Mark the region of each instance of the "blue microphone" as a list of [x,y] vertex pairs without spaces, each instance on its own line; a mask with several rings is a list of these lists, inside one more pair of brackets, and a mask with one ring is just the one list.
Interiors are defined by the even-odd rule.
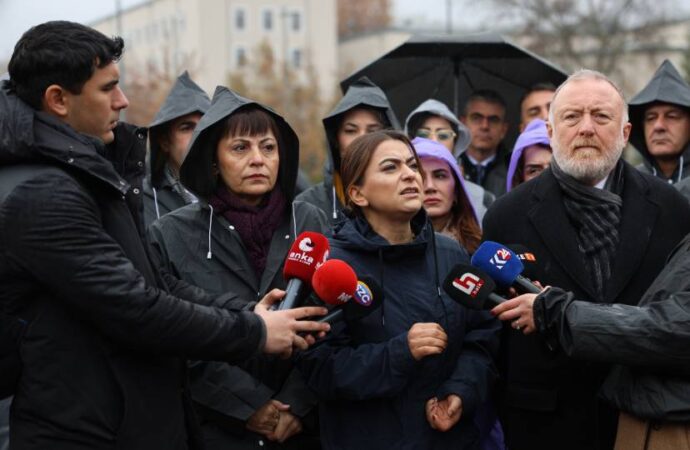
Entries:
[[499,286],[506,288],[513,286],[522,292],[539,294],[542,290],[520,274],[524,271],[524,266],[517,255],[506,246],[492,241],[484,241],[471,258],[471,264],[487,273]]

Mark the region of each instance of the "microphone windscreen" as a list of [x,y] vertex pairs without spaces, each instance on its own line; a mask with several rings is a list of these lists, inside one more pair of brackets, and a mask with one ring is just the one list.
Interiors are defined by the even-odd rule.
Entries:
[[498,243],[490,241],[485,241],[479,247],[473,255],[471,259],[471,265],[482,270],[500,286],[506,288],[511,286],[515,280],[523,271],[524,267],[520,260],[514,252],[507,247]]
[[289,251],[284,265],[283,274],[285,281],[296,278],[308,284],[310,284],[313,275],[317,267],[324,263],[328,256],[330,248],[327,238],[322,234],[315,232],[303,232],[294,241]]
[[494,281],[484,272],[476,267],[465,264],[458,264],[451,269],[446,277],[443,284],[443,288],[450,298],[469,309],[478,310],[490,309],[493,305],[486,301],[496,288]]
[[511,249],[516,255],[521,262],[523,264],[524,268],[521,274],[526,277],[532,280],[538,279],[537,270],[537,261],[536,257],[526,246],[519,244],[508,244],[507,247]]
[[332,305],[340,305],[349,301],[355,294],[357,287],[357,277],[353,269],[346,262],[336,259],[329,259],[321,265],[314,273],[311,282],[314,293],[325,303]]

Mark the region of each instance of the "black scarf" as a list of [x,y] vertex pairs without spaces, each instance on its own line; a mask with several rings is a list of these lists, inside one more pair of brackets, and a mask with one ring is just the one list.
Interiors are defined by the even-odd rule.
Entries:
[[564,206],[569,219],[577,231],[578,247],[585,257],[586,264],[594,283],[598,301],[604,301],[605,287],[605,281],[610,277],[615,254],[619,241],[619,227],[621,219],[622,199],[620,195],[623,189],[623,164],[620,160],[609,175],[604,190],[582,184],[566,173],[557,164],[553,158],[551,164],[551,169],[563,193]]
[[209,203],[213,208],[214,213],[222,215],[227,221],[233,225],[239,234],[246,249],[248,258],[254,269],[259,280],[265,269],[268,254],[273,235],[283,220],[286,206],[286,199],[279,187],[275,187],[269,194],[265,195],[259,206],[250,206],[245,203],[227,189],[223,183],[219,183],[214,195],[209,199]]

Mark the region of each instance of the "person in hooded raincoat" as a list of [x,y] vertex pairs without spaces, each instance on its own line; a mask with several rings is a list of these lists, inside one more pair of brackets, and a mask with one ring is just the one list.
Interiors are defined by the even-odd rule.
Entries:
[[498,323],[485,312],[468,310],[451,300],[441,288],[441,281],[456,263],[468,261],[467,253],[453,239],[435,232],[423,208],[423,186],[418,157],[405,134],[393,131],[379,131],[359,138],[352,143],[342,161],[341,171],[351,213],[348,219],[337,224],[331,238],[331,258],[341,259],[351,265],[360,278],[369,276],[376,280],[382,291],[381,306],[363,319],[347,323],[310,351],[298,356],[300,368],[320,399],[321,438],[325,449],[478,449],[478,432],[472,418],[476,408],[484,402],[495,375],[491,354],[497,349]]
[[329,162],[325,169],[323,182],[313,186],[297,196],[297,200],[311,203],[325,212],[332,224],[343,218],[341,212],[344,200],[344,194],[340,172],[340,164],[343,152],[349,143],[359,136],[382,129],[400,129],[399,123],[384,92],[366,77],[362,77],[350,86],[343,97],[330,114],[323,119],[323,123],[329,149]]
[[638,169],[651,174],[670,184],[674,184],[690,176],[690,87],[669,60],[665,60],[657,70],[647,85],[629,102],[630,120],[632,127],[630,141],[645,159]]
[[[149,229],[152,254],[160,266],[174,275],[211,293],[232,291],[249,302],[276,287],[284,288],[286,284],[282,274],[284,261],[295,237],[304,231],[322,232],[327,226],[325,214],[312,205],[293,200],[299,160],[299,141],[291,127],[276,113],[223,87],[218,86],[209,109],[200,122],[180,172],[182,183],[198,197],[200,201],[169,213],[154,223]],[[191,394],[201,418],[206,444],[208,449],[245,448],[283,448],[276,442],[285,441],[288,448],[310,448],[313,444],[301,431],[307,427],[308,415],[316,404],[315,396],[308,391],[299,372],[293,371],[291,361],[258,357],[237,365],[213,362],[191,364]]]
[[147,226],[163,215],[196,200],[195,196],[186,189],[179,181],[179,170],[186,155],[189,142],[199,121],[210,105],[210,97],[189,76],[186,70],[177,79],[165,101],[149,126],[149,173],[145,179],[143,187],[144,197],[144,218]]
[[518,185],[536,177],[548,167],[551,161],[552,153],[545,120],[540,119],[534,119],[528,124],[524,130],[518,137],[511,155],[506,182],[506,191],[509,192]]
[[[456,161],[467,148],[471,140],[469,129],[461,122],[457,118],[444,103],[434,99],[427,99],[408,115],[405,124],[405,131],[410,139],[417,137],[427,138],[442,143],[452,154]],[[473,205],[480,227],[485,213],[495,199],[495,195],[481,186],[465,179],[463,186]]]

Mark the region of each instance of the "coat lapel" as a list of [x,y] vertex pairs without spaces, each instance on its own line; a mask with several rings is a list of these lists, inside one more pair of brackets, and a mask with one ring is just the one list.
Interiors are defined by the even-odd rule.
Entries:
[[[219,245],[212,251],[227,252],[227,254],[217,260],[231,271],[238,274],[242,274],[241,278],[253,292],[258,292],[258,281],[254,270],[247,257],[247,252],[239,234],[229,222],[225,218],[220,215],[214,215],[214,221],[219,222],[214,225],[212,234],[218,236],[218,240],[224,243]],[[217,232],[226,234],[226,236],[219,236],[215,233],[217,228],[222,228]],[[229,244],[225,243],[229,240]]]
[[625,164],[622,217],[619,232],[620,238],[613,265],[611,277],[607,283],[605,298],[607,302],[613,302],[620,293],[631,280],[641,263],[644,256],[659,213],[659,206],[648,199],[649,187],[641,176],[633,168]]
[[266,267],[261,277],[260,290],[263,296],[272,285],[282,285],[279,283],[274,283],[274,279],[280,269],[281,273],[280,275],[282,278],[282,270],[291,245],[295,238],[290,232],[290,225],[288,221],[284,221],[273,234],[266,263]]
[[551,171],[547,171],[538,179],[533,188],[533,205],[528,213],[529,220],[536,231],[553,257],[582,290],[588,293],[591,299],[596,297],[590,277],[586,267],[587,262],[583,263],[583,256],[578,248],[576,232],[568,219],[563,202],[561,190]]

